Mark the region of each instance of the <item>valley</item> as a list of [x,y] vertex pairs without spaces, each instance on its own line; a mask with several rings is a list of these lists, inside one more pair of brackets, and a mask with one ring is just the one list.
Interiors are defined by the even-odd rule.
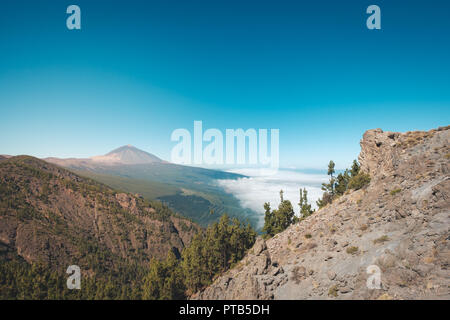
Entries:
[[97,156],[87,159],[69,159],[47,158],[43,160],[66,168],[80,175],[97,180],[115,189],[142,195],[146,199],[163,201],[176,212],[191,219],[202,226],[206,226],[219,219],[222,214],[226,213],[243,221],[248,221],[256,228],[258,221],[258,216],[256,212],[241,207],[238,200],[233,195],[228,193],[216,182],[220,179],[238,179],[246,176],[221,171],[173,164],[162,160],[153,155],[131,146],[123,146],[103,156]]
[[[175,214],[167,207],[157,201],[148,201],[132,194],[119,192],[91,179],[80,176],[60,167],[29,156],[19,156],[0,160],[0,265],[2,269],[2,282],[23,281],[2,286],[0,292],[1,297],[28,295],[43,293],[47,298],[53,289],[55,294],[71,297],[63,285],[58,285],[69,265],[78,265],[86,277],[88,290],[83,291],[83,296],[92,298],[98,294],[100,298],[109,291],[102,286],[110,286],[111,298],[126,297],[137,298],[133,290],[139,288],[149,262],[153,259],[164,259],[169,252],[179,255],[201,228],[190,220]],[[29,284],[42,286],[42,292],[37,289],[27,290]],[[54,283],[39,283],[47,278],[53,279]],[[29,279],[30,274],[35,274],[35,269],[38,274],[37,279]],[[127,292],[122,292],[117,288],[121,288]]]

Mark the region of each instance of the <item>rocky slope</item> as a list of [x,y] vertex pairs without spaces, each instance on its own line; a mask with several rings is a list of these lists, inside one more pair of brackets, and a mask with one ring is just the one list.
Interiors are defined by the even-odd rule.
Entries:
[[[195,295],[193,299],[422,299],[435,298],[450,299],[449,243],[450,211],[450,150],[449,146],[450,126],[426,132],[410,132],[404,133],[384,132],[379,129],[366,131],[361,142],[361,152],[359,158],[362,170],[369,173],[372,179],[368,187],[346,194],[298,224],[293,225],[283,232],[266,241],[259,239],[240,264],[220,277],[209,287]],[[368,289],[367,280],[379,268],[381,280],[380,288]]]
[[152,257],[165,258],[170,249],[179,252],[188,244],[199,227],[186,219],[173,215],[171,211],[157,202],[149,203],[137,195],[117,192],[93,180],[81,177],[69,171],[38,159],[26,156],[18,156],[0,161],[0,252],[13,252],[30,263],[38,262],[57,272],[64,273],[69,265],[76,264],[88,272],[107,270],[117,270],[120,265],[146,265]]

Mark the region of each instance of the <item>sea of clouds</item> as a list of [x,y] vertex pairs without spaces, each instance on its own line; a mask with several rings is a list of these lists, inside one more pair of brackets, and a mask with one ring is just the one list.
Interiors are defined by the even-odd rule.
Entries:
[[250,169],[240,169],[228,170],[231,172],[241,174],[248,177],[232,180],[217,180],[218,184],[223,187],[225,191],[232,194],[239,200],[242,207],[250,209],[260,215],[260,221],[261,227],[264,222],[264,210],[263,206],[265,202],[270,202],[272,209],[277,208],[280,202],[280,198],[279,191],[283,190],[285,200],[290,200],[297,215],[299,214],[299,188],[305,188],[308,192],[308,199],[313,208],[317,208],[315,201],[322,196],[321,184],[329,179],[326,174],[307,173],[295,170],[287,169],[280,169],[275,174],[262,171],[259,169],[248,168]]

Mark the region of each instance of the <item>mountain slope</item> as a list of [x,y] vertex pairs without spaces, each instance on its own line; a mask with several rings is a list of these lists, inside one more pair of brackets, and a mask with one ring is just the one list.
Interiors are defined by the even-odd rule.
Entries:
[[88,274],[100,274],[105,271],[119,270],[123,265],[146,265],[152,257],[160,259],[165,258],[169,250],[180,252],[200,228],[188,220],[174,215],[168,208],[157,202],[150,203],[137,196],[118,192],[93,180],[81,177],[67,170],[29,156],[19,156],[0,161],[0,245],[7,251],[14,252],[29,263],[39,263],[58,273],[64,273],[68,265],[77,264]]
[[116,189],[128,192],[138,193],[151,200],[161,200],[178,213],[193,220],[201,225],[206,226],[218,220],[223,213],[227,213],[232,217],[236,217],[244,221],[248,219],[255,228],[259,220],[257,213],[241,207],[239,201],[217,184],[217,179],[236,179],[244,177],[243,175],[220,171],[174,164],[164,161],[146,152],[130,146],[123,146],[103,156],[98,156],[87,159],[68,159],[48,158],[44,160],[67,168],[79,174],[96,180]]
[[[404,133],[384,132],[380,129],[366,131],[361,142],[360,162],[362,171],[370,173],[372,179],[368,187],[345,195],[301,222],[290,227],[285,231],[266,241],[259,239],[239,265],[216,280],[212,285],[193,297],[197,299],[405,299],[450,298],[450,273],[449,269],[450,253],[449,241],[450,215],[450,146],[450,127],[424,132],[410,132]],[[373,271],[378,267],[381,273],[381,289],[368,289],[366,282],[369,276],[367,269],[370,265]]]
[[140,164],[159,163],[164,161],[154,155],[141,150],[131,145],[127,145],[118,148],[110,152],[103,156],[96,156],[91,158],[92,161],[97,162],[108,164]]

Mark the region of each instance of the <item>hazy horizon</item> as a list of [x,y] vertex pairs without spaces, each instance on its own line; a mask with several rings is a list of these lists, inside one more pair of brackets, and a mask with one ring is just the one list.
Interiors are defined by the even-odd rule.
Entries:
[[280,167],[325,168],[331,158],[339,168],[348,167],[359,152],[359,142],[366,129],[381,128],[387,131],[427,130],[450,124],[450,45],[447,40],[450,27],[447,11],[421,1],[377,1],[382,10],[382,30],[368,30],[365,24],[367,3],[355,0],[342,2],[316,1],[307,3],[295,1],[259,2],[257,8],[251,2],[231,1],[128,1],[105,5],[101,2],[81,0],[76,3],[81,9],[82,30],[67,30],[67,4],[50,1],[5,0],[0,13],[0,113],[1,154],[28,154],[39,157],[85,157],[106,153],[120,145],[133,144],[168,161],[174,143],[170,139],[173,130],[184,128],[192,132],[194,121],[201,120],[205,129],[280,129]]
[[[141,151],[148,153],[157,157],[164,161],[173,163],[169,159],[165,159],[154,153],[150,150],[143,149],[131,144],[126,145],[118,146],[106,152],[101,154],[99,153],[85,156],[85,157],[70,156],[62,157],[53,154],[51,155],[36,155],[27,153],[15,154],[11,154],[5,153],[0,151],[0,155],[9,156],[19,156],[23,155],[32,156],[41,159],[51,158],[66,159],[88,159],[100,156],[103,156],[116,150],[123,147],[133,147]],[[184,165],[187,166],[217,170],[229,172],[238,173],[245,171],[255,172],[262,168],[265,168],[265,166],[255,166],[234,164],[234,165],[225,165],[189,164]],[[287,166],[285,167],[279,167],[279,170],[292,171],[296,171],[309,174],[321,174],[326,173],[327,169],[326,167],[303,167]],[[346,169],[348,167],[342,166],[336,166],[335,168],[338,172]],[[354,159],[357,160],[357,157]]]

